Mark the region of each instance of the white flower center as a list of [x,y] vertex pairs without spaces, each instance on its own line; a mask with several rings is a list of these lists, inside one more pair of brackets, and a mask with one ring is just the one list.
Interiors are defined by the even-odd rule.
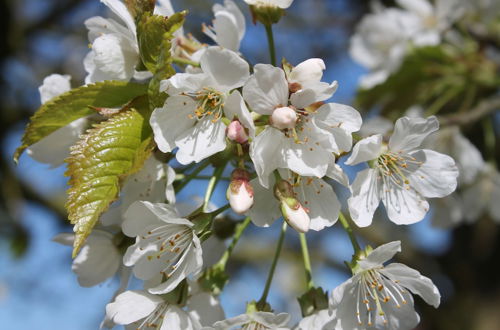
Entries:
[[413,173],[416,167],[420,167],[423,163],[415,158],[407,154],[390,152],[382,154],[376,161],[376,165],[382,178],[383,182],[386,187],[390,184],[395,184],[395,185],[408,190],[410,189],[410,184],[409,175]]
[[160,304],[156,307],[154,311],[145,318],[143,320],[137,327],[137,330],[148,329],[148,328],[155,329],[159,329],[161,326],[163,322],[164,317],[169,304],[165,302]]
[[201,90],[195,93],[186,93],[186,95],[193,97],[198,103],[196,108],[194,111],[194,115],[189,113],[188,117],[192,119],[196,117],[198,120],[202,119],[206,117],[212,117],[212,123],[218,121],[223,115],[224,99],[224,95],[220,92],[208,87],[206,87]]
[[[144,242],[145,247],[153,245],[157,246],[156,252],[147,256],[147,260],[151,261],[154,259],[162,259],[166,265],[160,273],[167,278],[169,278],[183,260],[182,256],[192,242],[194,233],[191,227],[168,224],[170,225],[160,226],[149,231],[143,236],[140,237]],[[141,244],[140,250],[144,249]]]
[[407,303],[405,296],[409,294],[397,281],[393,281],[382,274],[375,269],[370,269],[361,274],[360,282],[357,289],[356,317],[359,325],[364,325],[364,320],[367,326],[372,326],[377,316],[377,315],[382,319],[384,324],[388,322],[383,309],[383,304],[391,302],[398,308]]

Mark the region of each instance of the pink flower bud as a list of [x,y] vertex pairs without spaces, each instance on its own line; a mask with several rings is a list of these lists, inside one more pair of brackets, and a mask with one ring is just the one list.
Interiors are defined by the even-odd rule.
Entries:
[[291,206],[286,200],[282,200],[281,205],[281,210],[284,218],[290,226],[291,226],[296,230],[301,233],[305,233],[309,230],[310,222],[310,218],[307,212],[309,212],[296,200]]
[[249,182],[249,175],[245,170],[241,169],[235,169],[231,176],[231,181],[227,191],[226,196],[233,211],[238,214],[243,214],[247,212],[253,205],[254,199],[253,189]]
[[272,114],[270,119],[273,126],[280,129],[294,128],[297,120],[297,115],[295,111],[289,107],[281,107],[275,109]]
[[242,144],[246,143],[248,140],[248,136],[244,128],[239,121],[235,120],[228,125],[226,132],[227,137],[231,140],[236,142]]

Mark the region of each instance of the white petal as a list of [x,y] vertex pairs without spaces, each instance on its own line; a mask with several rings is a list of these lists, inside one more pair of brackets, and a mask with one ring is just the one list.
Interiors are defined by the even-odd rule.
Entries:
[[343,170],[338,164],[334,163],[330,163],[327,170],[326,176],[332,179],[345,186],[345,187],[349,187],[349,179],[345,172]]
[[328,309],[324,309],[316,312],[302,319],[294,330],[308,330],[312,329],[323,330],[330,330],[337,329],[336,325],[337,323],[337,319],[336,315],[330,315]]
[[[284,157],[283,161],[286,165],[285,167],[303,176],[315,176],[319,178],[325,176],[329,165],[334,157],[322,148],[317,146],[313,143],[306,143],[300,144],[295,142],[293,138],[286,138],[283,143],[284,148],[283,151]],[[276,154],[275,157],[279,157]]]
[[418,161],[423,162],[414,173],[409,176],[411,186],[419,192],[425,197],[433,198],[446,196],[452,193],[457,187],[458,170],[453,159],[446,155],[430,150],[423,149],[409,154]]
[[156,108],[153,112],[150,118],[150,124],[153,130],[155,141],[162,152],[171,152],[175,147],[175,140],[190,128],[196,123],[196,119],[192,119],[187,116],[193,114],[196,107],[196,102],[188,96],[176,95],[168,98],[163,108]]
[[136,29],[133,17],[131,16],[124,3],[119,0],[100,0],[118,16],[124,21],[127,26],[129,30],[135,34]]
[[364,259],[363,259],[358,262],[361,267],[365,270],[379,267],[392,258],[396,253],[401,252],[401,241],[392,241],[394,242],[387,243],[377,247]]
[[214,123],[213,123],[211,118],[204,118],[198,122],[195,126],[178,136],[175,142],[179,149],[176,155],[177,160],[182,164],[186,165],[192,162],[198,162],[225,149],[226,147],[225,135],[226,125],[220,120]]
[[332,97],[338,87],[338,83],[335,81],[330,84],[323,82],[311,82],[303,85],[302,89],[292,94],[290,98],[291,104],[300,109],[304,108],[312,104],[317,102],[324,101]]
[[233,120],[236,116],[240,122],[247,128],[249,129],[250,136],[253,137],[255,134],[255,128],[253,120],[249,111],[239,91],[235,89],[227,98],[225,102],[224,109],[225,116],[229,119]]
[[320,128],[330,133],[330,141],[335,152],[339,153],[343,151],[350,151],[352,144],[352,138],[351,133],[359,130],[361,126],[362,122],[361,116],[356,110],[349,106],[333,103],[329,103],[321,106],[317,111],[313,118],[313,122]]
[[68,125],[58,129],[39,141],[32,145],[27,150],[27,154],[34,159],[39,162],[52,165],[50,167],[56,167],[62,165],[64,161],[70,154],[70,147],[76,144],[80,136],[89,125],[88,117],[83,117],[72,122]]
[[187,306],[187,310],[189,310],[189,314],[199,322],[203,326],[207,326],[211,325],[217,321],[225,319],[225,314],[219,300],[213,295],[208,292],[201,292],[193,295],[188,301]]
[[433,200],[432,204],[433,211],[432,222],[432,226],[435,227],[445,229],[449,229],[454,227],[461,223],[464,219],[464,204],[462,200],[458,194],[454,193],[450,195],[443,198]]
[[224,49],[219,47],[208,47],[206,50],[200,60],[200,64],[203,71],[209,75],[215,81],[217,85],[211,87],[217,87],[218,91],[227,92],[235,88],[241,87],[248,80],[249,74],[249,64],[236,53],[228,49]]
[[[249,210],[247,214],[255,225],[263,227],[267,227],[271,225],[275,220],[281,217],[281,213],[279,209],[279,205],[278,201],[273,194],[272,189],[266,189],[260,184],[258,179],[254,179],[250,181],[250,183],[254,190],[254,206]],[[271,177],[269,184],[270,187],[273,187],[274,183],[274,177]]]
[[106,315],[116,324],[126,325],[142,319],[151,314],[154,310],[162,301],[161,297],[152,295],[142,291],[126,291],[116,297],[115,301],[106,305]]
[[315,178],[302,177],[300,186],[295,189],[295,191],[299,200],[303,206],[309,209],[310,224],[309,229],[317,231],[322,230],[323,228],[332,226],[337,221],[340,209],[340,203],[332,187],[323,180]]
[[397,263],[391,263],[379,271],[394,281],[399,281],[399,284],[410,290],[414,294],[418,294],[427,303],[437,308],[439,306],[441,297],[439,291],[430,279],[422,275],[417,271],[403,264]]
[[72,265],[72,269],[78,276],[78,281],[81,286],[86,287],[90,287],[98,284],[115,275],[121,263],[121,255],[117,248],[112,241],[113,237],[110,233],[94,230],[87,240],[85,244],[78,255],[74,260]]
[[60,244],[68,246],[72,246],[73,244],[75,235],[71,233],[61,233],[59,234],[58,234],[52,238],[52,241],[56,242]]
[[392,184],[388,187],[384,185],[382,188],[382,200],[387,211],[388,216],[390,220],[397,224],[404,225],[412,224],[422,220],[425,216],[429,209],[429,203],[413,188],[408,189],[400,187],[399,185]]
[[[357,274],[335,288],[332,292],[332,295],[330,311],[335,310],[337,311],[337,316],[340,327],[340,329],[353,329],[351,330],[365,329],[366,324],[360,326],[356,317],[357,295],[357,287],[359,284],[359,278]],[[362,310],[359,311],[363,313],[362,317],[366,317],[364,313],[366,310],[363,304],[361,306]]]
[[125,235],[132,237],[138,236],[142,234],[146,227],[153,225],[164,225],[163,221],[167,221],[171,219],[179,218],[174,207],[168,204],[155,203],[155,204],[145,201],[137,201],[132,204],[124,214],[124,221],[122,225],[122,229]]
[[359,133],[361,136],[366,137],[375,134],[380,134],[384,135],[390,131],[393,127],[393,122],[383,117],[377,116],[363,121],[363,123]]
[[282,328],[280,327],[285,327],[288,322],[290,318],[290,315],[286,313],[275,314],[270,312],[255,312],[250,315],[251,319],[271,329]]
[[288,77],[290,82],[296,82],[302,84],[309,82],[317,82],[321,80],[324,71],[326,67],[324,61],[318,58],[312,58],[302,62],[293,68]]
[[365,169],[357,174],[356,178],[353,183],[351,188],[352,190],[352,195],[348,200],[349,210],[351,217],[358,227],[365,227],[370,225],[372,221],[373,215],[380,202],[381,198],[377,171],[373,169]]
[[196,73],[177,73],[173,76],[166,80],[162,80],[160,83],[160,91],[165,92],[170,95],[180,94],[186,92],[196,92],[201,90],[205,87],[214,85],[215,84],[212,78],[208,74],[201,72]]
[[240,45],[240,33],[238,30],[237,23],[235,17],[230,13],[226,11],[220,11],[215,14],[215,18],[213,22],[213,28],[215,32],[216,39],[215,40],[219,46],[226,48],[235,52],[238,52]]
[[40,95],[42,104],[59,95],[70,90],[71,88],[70,84],[71,76],[67,75],[52,74],[44,78],[43,83],[39,88]]
[[411,151],[419,146],[427,136],[439,128],[439,122],[435,116],[432,116],[425,119],[423,118],[418,118],[402,117],[396,121],[394,131],[389,141],[389,149],[394,152],[403,151]]
[[94,40],[92,47],[92,51],[95,54],[93,60],[97,69],[108,79],[125,80],[129,80],[133,75],[138,59],[137,51],[130,44],[128,40],[115,34],[105,34]]
[[405,9],[418,15],[422,17],[424,17],[429,16],[433,14],[433,8],[432,6],[428,1],[424,0],[396,0],[397,4]]
[[254,68],[254,73],[243,87],[243,97],[250,107],[252,111],[266,115],[271,115],[274,109],[279,106],[286,106],[288,102],[288,83],[285,77],[284,71],[280,69],[267,64],[257,64]]
[[355,144],[353,148],[352,153],[348,159],[346,160],[345,164],[350,165],[354,165],[371,160],[373,160],[379,157],[382,151],[382,135],[377,134],[361,140]]
[[197,320],[192,318],[187,312],[180,308],[174,305],[170,305],[166,312],[161,326],[159,330],[183,329],[188,330],[197,330],[201,328],[201,326]]
[[264,131],[259,134],[250,145],[250,156],[253,162],[261,184],[265,187],[269,189],[269,176],[277,168],[283,167],[284,149],[283,145],[287,139],[282,132],[272,127],[267,127]]

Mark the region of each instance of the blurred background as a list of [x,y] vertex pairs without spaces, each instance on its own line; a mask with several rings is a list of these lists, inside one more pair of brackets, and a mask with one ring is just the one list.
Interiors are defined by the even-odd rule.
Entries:
[[[67,222],[64,208],[66,184],[63,167],[53,168],[36,162],[24,154],[16,167],[11,158],[28,120],[40,104],[38,89],[44,77],[52,73],[71,74],[73,88],[82,85],[85,76],[82,61],[88,50],[87,32],[82,22],[92,16],[110,16],[108,9],[97,0],[5,0],[0,3],[1,26],[0,61],[0,183],[0,329],[97,329],[104,315],[104,308],[119,285],[115,279],[92,288],[81,288],[71,270],[71,250],[50,240],[58,233],[73,231]],[[356,231],[363,243],[375,246],[394,240],[403,241],[403,251],[396,259],[430,277],[442,292],[442,304],[437,311],[416,297],[416,306],[422,319],[418,329],[498,329],[500,322],[500,243],[498,227],[486,214],[471,224],[462,224],[449,229],[440,229],[431,225],[432,209],[428,218],[413,226],[397,226],[384,219],[383,212],[378,212],[372,227]],[[297,0],[275,29],[277,55],[295,64],[312,57],[323,58],[326,64],[325,81],[337,80],[340,85],[332,101],[347,104],[354,104],[359,78],[367,71],[351,59],[348,52],[349,40],[362,16],[370,10],[368,1],[340,0]],[[244,312],[246,302],[260,297],[281,225],[277,222],[269,230],[251,226],[238,245],[229,264],[231,279],[221,297],[228,318]],[[313,275],[316,285],[330,291],[350,276],[342,261],[351,259],[352,250],[348,238],[338,224],[329,229],[308,234],[313,266]],[[271,290],[270,302],[275,310],[291,312],[293,321],[300,319],[300,310],[295,298],[304,292],[304,279],[298,237],[295,232],[289,231]],[[479,121],[462,129],[465,135],[471,140],[486,158],[493,162],[500,160],[498,113],[492,112]],[[240,50],[251,63],[269,63],[264,27],[251,24],[248,9],[243,1],[235,0],[247,17],[247,31]],[[189,9],[185,30],[202,41],[209,41],[201,32],[201,24],[211,22],[213,1],[172,0],[175,10]],[[178,198],[182,201],[203,193],[207,182],[193,181]],[[220,182],[213,200],[218,207],[224,205],[227,183]],[[343,187],[335,186],[337,193],[343,201],[347,192]],[[368,108],[360,107],[367,117],[372,115]],[[355,172],[348,174],[353,181]]]

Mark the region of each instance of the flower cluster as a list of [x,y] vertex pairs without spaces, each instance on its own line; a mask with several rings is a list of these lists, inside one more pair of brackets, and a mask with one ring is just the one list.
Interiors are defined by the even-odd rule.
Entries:
[[[392,123],[362,121],[360,113],[351,106],[332,102],[339,83],[322,81],[326,65],[322,59],[312,58],[293,65],[285,60],[276,67],[273,50],[270,64],[249,64],[239,51],[246,29],[245,19],[237,4],[230,0],[213,6],[214,19],[211,25],[203,25],[203,32],[216,44],[204,45],[181,29],[166,32],[171,47],[154,56],[144,55],[150,49],[142,45],[148,17],[158,17],[168,26],[169,18],[176,17],[169,1],[163,0],[154,8],[142,8],[145,16],[137,17],[139,11],[118,0],[102,0],[120,19],[93,17],[86,21],[91,49],[84,61],[86,89],[112,81],[121,82],[121,86],[147,86],[146,92],[123,103],[121,107],[96,107],[96,114],[83,116],[29,146],[28,153],[37,160],[58,167],[66,156],[70,165],[81,148],[99,162],[95,167],[109,169],[102,176],[115,176],[119,191],[106,206],[73,263],[80,285],[93,286],[119,273],[122,285],[106,309],[103,326],[125,325],[127,329],[227,329],[238,326],[248,329],[289,329],[290,314],[274,312],[267,302],[270,280],[260,300],[249,303],[245,314],[226,319],[217,297],[228,279],[224,269],[234,246],[249,223],[266,228],[280,218],[284,219],[276,254],[278,258],[287,226],[291,226],[305,243],[306,232],[326,230],[339,222],[351,237],[354,253],[349,265],[352,277],[326,295],[309,284],[309,300],[300,300],[304,318],[297,325],[296,329],[365,329],[384,326],[390,329],[410,329],[418,325],[419,317],[414,308],[412,294],[417,294],[435,308],[441,303],[439,291],[429,278],[400,263],[384,264],[401,250],[401,242],[395,241],[375,248],[359,247],[348,217],[359,227],[369,226],[381,201],[389,219],[397,225],[409,225],[424,219],[433,205],[452,199],[458,183],[468,186],[464,193],[465,205],[475,196],[484,195],[480,204],[465,208],[465,218],[474,218],[486,209],[499,222],[500,174],[485,163],[469,141],[453,128],[438,131],[440,122],[436,116],[405,116]],[[381,82],[398,67],[409,45],[421,46],[439,43],[444,33],[464,12],[455,9],[461,1],[396,0],[401,9],[381,8],[363,19],[350,45],[353,57],[373,71],[362,81],[364,87]],[[116,117],[138,111],[145,121],[138,138],[150,134],[140,146],[149,145],[146,149],[134,150],[130,168],[119,173],[109,162],[126,163],[128,145],[118,147],[117,158],[110,159],[99,147],[103,139],[123,141],[130,132],[116,138],[106,131],[96,138],[93,134]],[[272,25],[278,22],[292,1],[264,0],[246,0],[255,21],[261,22],[272,35]],[[68,76],[52,75],[45,79],[40,91],[42,104],[48,107],[64,99],[70,89]],[[201,174],[211,170],[202,205],[186,210],[176,195],[193,179],[205,179]],[[219,216],[228,209],[247,218],[230,229],[233,240],[227,249],[215,225]],[[177,73],[160,77],[161,69],[148,71],[148,60],[166,57],[176,65]],[[215,185],[228,180],[227,205],[217,208],[210,204]],[[89,171],[81,178],[69,170],[70,184],[77,185],[98,175],[82,160],[78,165]],[[338,197],[332,180],[347,188],[348,218],[342,212],[342,198]],[[60,234],[53,240],[70,245],[77,241],[81,228],[75,225],[75,235]],[[140,97],[163,96],[158,106],[141,108]],[[143,290],[127,290],[131,275],[143,281]],[[351,182],[344,171],[351,166],[364,166]],[[438,141],[452,141],[454,147],[449,157],[449,147],[440,148]],[[85,195],[85,202],[99,204],[100,200]],[[310,259],[305,246],[304,260]]]

